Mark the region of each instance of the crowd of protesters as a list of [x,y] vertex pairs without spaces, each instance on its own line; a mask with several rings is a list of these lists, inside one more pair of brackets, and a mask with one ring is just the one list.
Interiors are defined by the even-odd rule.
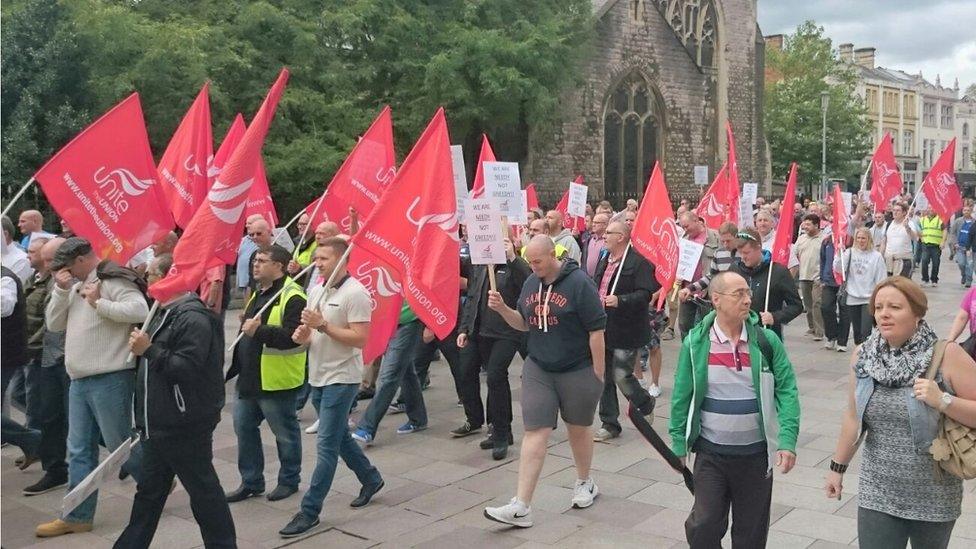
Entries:
[[[313,228],[303,214],[295,238],[258,215],[248,218],[235,270],[221,266],[209,269],[198,293],[184,293],[163,304],[146,329],[138,329],[151,305],[146,285],[166,276],[179,235],[171,233],[123,266],[102,258],[62,221],[59,234],[47,233],[41,212],[22,211],[17,226],[3,217],[3,403],[24,411],[25,424],[3,414],[3,441],[23,450],[16,464],[22,471],[39,462],[44,475],[22,491],[26,497],[76,487],[98,465],[99,447],[132,446],[119,478],[133,477],[137,487],[128,525],[116,542],[116,547],[148,547],[176,480],[186,489],[206,547],[236,547],[231,505],[255,497],[286,501],[298,492],[304,465],[311,483],[281,537],[300,537],[317,527],[341,457],[362,485],[353,507],[365,507],[386,483],[366,450],[385,435],[379,425],[386,415],[405,415],[395,434],[406,436],[429,428],[424,390],[430,382],[428,367],[439,351],[449,363],[463,419],[449,437],[485,436],[479,446],[501,461],[516,444],[509,370],[517,353],[522,357],[518,483],[508,504],[484,508],[485,518],[517,527],[533,526],[532,500],[559,417],[566,426],[577,477],[570,504],[581,509],[594,505],[600,491],[591,470],[595,445],[621,436],[619,393],[651,425],[661,394],[662,340],[680,338],[667,428],[673,453],[684,461],[694,452],[695,500],[685,526],[690,547],[719,547],[732,519],[733,547],[763,547],[768,533],[774,469],[787,474],[796,463],[800,418],[798,380],[783,342],[784,327],[804,314],[806,336],[833,352],[851,352],[850,398],[826,485],[829,497],[840,497],[845,468],[864,439],[858,524],[861,547],[945,547],[961,510],[961,480],[933,474],[931,418],[942,412],[966,426],[976,426],[976,376],[971,349],[949,343],[935,379],[925,379],[937,336],[925,322],[926,288],[939,285],[944,252],[959,265],[961,287],[971,288],[976,232],[970,203],[947,224],[929,208],[917,212],[900,196],[883,212],[855,199],[845,236],[832,235],[832,207],[804,199],[788,212],[779,200],[757,202],[753,218],[709,228],[685,200],[676,211],[679,238],[703,247],[692,278],[661,288],[654,267],[629,244],[639,205],[633,200],[617,212],[607,200],[588,208],[583,232],[568,228],[562,212],[534,210],[506,238],[506,264],[473,266],[462,239],[458,324],[450,337],[439,341],[406,304],[383,357],[364,364],[372,307],[369,291],[347,271],[342,260],[350,237],[329,220]],[[240,485],[225,491],[213,467],[213,434],[226,404],[232,407]],[[39,538],[90,531],[95,519],[97,491],[68,513],[36,528]],[[224,320],[233,295],[243,295],[238,341],[225,368]],[[976,332],[976,289],[969,290],[948,340]],[[275,486],[267,493],[261,423],[271,428],[278,462]],[[795,227],[787,266],[772,260],[773,235],[786,219]],[[315,437],[315,463],[303,463],[299,414],[310,400],[316,419],[304,432]],[[481,372],[486,376],[487,400],[481,400]],[[231,398],[225,403],[225,384],[232,380]]]

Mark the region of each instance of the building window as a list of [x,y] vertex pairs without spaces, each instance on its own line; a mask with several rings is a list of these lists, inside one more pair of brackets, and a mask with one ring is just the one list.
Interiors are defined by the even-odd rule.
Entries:
[[936,140],[932,139],[929,142],[928,154],[929,158],[929,162],[928,166],[931,167],[935,163],[936,157]]
[[914,97],[905,95],[903,99],[903,116],[907,118],[912,118],[916,117]]
[[925,102],[923,105],[923,125],[930,127],[936,127],[936,103]]
[[970,150],[968,146],[963,146],[961,150],[962,151],[961,158],[962,162],[961,163],[961,169],[966,170],[970,169],[969,168],[970,154]]
[[968,122],[964,122],[962,126],[962,137],[964,140],[969,138],[969,126]]
[[656,0],[660,12],[699,67],[715,67],[715,53],[717,33],[715,19],[715,9],[710,0]]
[[929,160],[928,151],[929,139],[923,139],[922,144],[922,167],[929,167]]
[[941,125],[941,128],[948,129],[953,129],[953,109],[951,105],[945,105],[941,107],[941,117],[940,121]]
[[876,114],[878,111],[877,90],[873,89],[867,89],[866,92],[865,102],[869,113]]
[[608,98],[604,117],[604,190],[608,197],[621,198],[640,197],[655,162],[659,159],[662,148],[662,107],[657,95],[640,74],[633,73],[622,81]]
[[910,157],[913,153],[913,132],[910,130],[906,130],[903,132],[902,145],[902,154]]

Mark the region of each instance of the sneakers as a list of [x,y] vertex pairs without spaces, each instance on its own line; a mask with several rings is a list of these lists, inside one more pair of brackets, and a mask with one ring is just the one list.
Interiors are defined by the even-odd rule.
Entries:
[[418,425],[411,422],[407,422],[396,429],[396,434],[401,435],[410,434],[427,429],[427,425]]
[[305,433],[308,434],[316,434],[318,431],[319,424],[319,420],[316,420],[314,423],[305,429]]
[[378,492],[385,486],[385,482],[381,479],[377,484],[367,485],[362,485],[360,493],[354,500],[350,502],[350,507],[357,508],[363,507],[369,503],[374,495]]
[[843,345],[837,345],[836,347],[836,351],[839,352],[846,352],[847,350],[847,346]]
[[401,414],[406,412],[406,404],[402,402],[394,402],[389,406],[388,411],[389,414]]
[[46,474],[38,481],[38,482],[32,485],[25,487],[22,492],[24,496],[31,496],[43,494],[65,486],[67,485],[67,479],[58,479]]
[[638,382],[641,388],[645,390],[648,390],[648,384],[646,380],[642,378],[638,378]]
[[666,341],[673,340],[675,336],[674,331],[672,327],[667,327],[661,335],[660,339]]
[[283,538],[290,538],[300,536],[308,532],[320,524],[319,517],[311,517],[299,511],[293,518],[284,528],[279,531],[279,535]]
[[836,347],[836,342],[833,340],[829,340],[824,343],[824,349],[831,350],[835,349]]
[[498,507],[486,507],[484,511],[485,518],[501,523],[523,528],[527,528],[533,526],[531,508],[516,498],[512,498],[508,504]]
[[661,397],[662,391],[659,385],[652,383],[647,387],[647,391],[652,397],[656,398]]
[[593,440],[596,442],[606,442],[612,439],[619,437],[619,433],[614,433],[605,428],[600,428],[594,433]]
[[475,434],[481,431],[481,427],[479,426],[475,427],[471,425],[469,421],[465,421],[463,425],[451,431],[452,437],[457,438],[465,437],[470,435]]
[[816,342],[823,341],[824,339],[824,337],[815,335],[812,339]]
[[572,499],[572,507],[579,509],[587,508],[592,505],[599,492],[597,485],[593,482],[592,478],[584,480],[577,479],[574,490],[574,495]]
[[[494,437],[491,433],[489,436],[482,440],[479,444],[479,448],[483,450],[489,450],[494,448]],[[514,438],[512,433],[509,433],[507,440],[507,445],[514,445]]]
[[364,429],[358,428],[350,435],[353,439],[367,446],[372,445],[374,440],[374,436],[370,433]]
[[56,520],[36,526],[35,535],[42,538],[55,537],[67,534],[89,532],[92,530],[92,523],[67,522],[60,519],[54,519]]

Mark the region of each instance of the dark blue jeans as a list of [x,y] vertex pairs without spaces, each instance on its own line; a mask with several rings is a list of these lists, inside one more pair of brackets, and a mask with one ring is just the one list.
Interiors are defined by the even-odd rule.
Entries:
[[[923,282],[930,282],[937,283],[939,280],[939,275],[941,260],[942,248],[937,244],[922,244],[921,267],[921,276]],[[931,271],[928,269],[931,264]]]
[[[26,456],[36,456],[41,438],[40,432],[27,426],[21,425],[6,415],[2,415],[2,428],[0,428],[0,438],[4,443],[8,443],[20,448]],[[7,388],[11,383],[17,371],[22,371],[26,366],[22,366],[15,369],[9,367],[2,369],[2,388],[3,400],[6,400]]]
[[359,422],[358,427],[375,436],[379,424],[385,415],[399,388],[401,398],[406,406],[406,411],[409,421],[417,425],[426,426],[428,419],[418,377],[414,368],[415,356],[422,343],[422,325],[418,320],[399,326],[388,346],[382,360],[375,394]]
[[300,431],[295,409],[295,400],[291,398],[238,398],[234,411],[234,426],[238,441],[238,466],[244,487],[254,490],[265,490],[264,467],[264,457],[259,426],[266,419],[275,437],[280,465],[278,476],[278,485],[297,488],[300,480],[301,464],[302,457]]
[[334,384],[321,387],[311,387],[313,397],[319,396],[319,427],[317,437],[317,460],[310,484],[301,503],[301,511],[311,517],[318,517],[321,512],[324,500],[330,489],[335,475],[339,457],[341,457],[363,485],[377,485],[382,479],[378,471],[370,462],[360,447],[352,438],[347,427],[348,414],[359,388],[358,384]]

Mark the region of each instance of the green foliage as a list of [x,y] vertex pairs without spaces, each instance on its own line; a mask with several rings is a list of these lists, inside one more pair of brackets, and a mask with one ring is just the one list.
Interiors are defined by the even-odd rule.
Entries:
[[512,0],[223,0],[9,0],[2,5],[2,172],[4,197],[10,196],[40,165],[88,123],[134,90],[140,93],[154,155],[158,158],[203,82],[210,79],[215,146],[219,144],[236,111],[250,119],[282,65],[290,68],[291,76],[264,149],[267,171],[279,215],[286,218],[318,194],[384,103],[393,108],[397,149],[401,160],[439,105],[446,108],[453,142],[466,144],[466,154],[473,162],[482,131],[492,135],[500,158],[524,159],[528,125],[542,125],[554,119],[559,94],[571,83],[572,67],[584,57],[592,28],[589,0],[541,0],[529,3]]
[[829,38],[824,37],[822,28],[809,21],[797,27],[795,33],[787,37],[782,51],[766,48],[766,65],[775,82],[767,79],[764,103],[764,130],[770,144],[773,178],[785,178],[791,162],[798,162],[800,183],[808,185],[821,179],[822,122],[821,95],[826,90],[829,94],[826,141],[827,147],[826,174],[828,178],[858,179],[861,159],[869,152],[871,128],[866,122],[866,110],[861,99],[855,95],[856,77],[852,69],[835,58]]

